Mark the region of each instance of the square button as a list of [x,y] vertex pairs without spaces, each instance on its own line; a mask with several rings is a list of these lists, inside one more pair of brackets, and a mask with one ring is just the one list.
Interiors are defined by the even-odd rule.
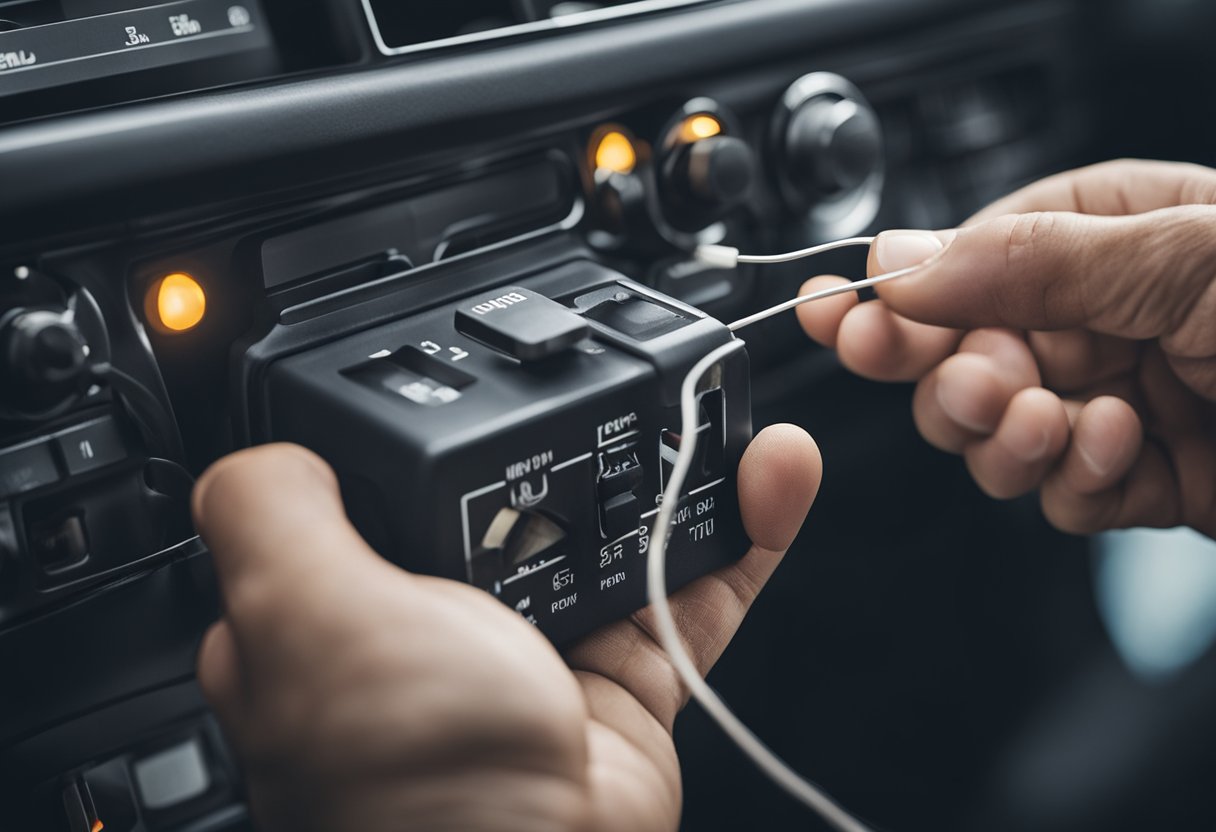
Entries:
[[641,521],[641,511],[640,502],[631,490],[609,498],[603,503],[601,518],[603,535],[607,540],[614,541],[638,529]]
[[132,768],[142,805],[148,810],[157,811],[169,809],[205,795],[211,787],[213,779],[198,739],[193,739],[134,762]]
[[43,441],[38,443],[0,451],[0,499],[33,490],[58,481],[60,477],[50,450],[49,442]]
[[511,287],[465,301],[458,306],[454,324],[458,332],[504,354],[524,362],[536,361],[559,353],[588,336],[591,330],[585,320],[566,307],[536,292],[518,287]]
[[105,417],[78,426],[62,432],[54,438],[62,455],[69,475],[80,475],[121,461],[126,458],[127,452],[117,425],[111,417]]

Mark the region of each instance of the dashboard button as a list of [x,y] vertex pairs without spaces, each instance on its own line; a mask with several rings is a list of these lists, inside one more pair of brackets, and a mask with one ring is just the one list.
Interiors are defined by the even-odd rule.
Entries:
[[603,536],[609,540],[616,540],[638,529],[640,522],[641,510],[639,500],[631,490],[607,499],[603,504],[602,512]]
[[212,777],[203,750],[198,740],[192,739],[184,743],[169,748],[133,763],[132,770],[142,805],[148,810],[159,811],[172,808],[205,795],[211,789]]
[[105,824],[100,820],[96,806],[88,784],[78,777],[67,784],[62,794],[62,800],[69,832],[101,832]]
[[638,456],[636,443],[629,443],[600,454],[598,493],[601,510],[601,533],[606,540],[614,541],[638,529],[640,525],[641,504],[635,492],[643,483],[644,471]]
[[639,341],[647,341],[672,332],[689,324],[689,319],[665,307],[629,292],[619,290],[586,311],[585,316],[602,324],[617,332]]
[[540,360],[561,352],[587,337],[589,330],[587,322],[557,302],[528,289],[512,287],[494,293],[477,297],[463,303],[456,311],[455,328],[462,334],[509,356],[525,362]]
[[137,827],[142,830],[146,828],[140,824],[125,760],[116,758],[86,771],[77,779],[80,789],[91,797],[95,819],[89,831],[98,828],[107,832],[133,832]]
[[99,469],[121,461],[127,457],[127,451],[115,422],[111,417],[104,417],[60,433],[55,438],[69,474],[75,476]]
[[57,482],[60,478],[48,441],[41,441],[37,443],[0,451],[0,499],[33,490]]

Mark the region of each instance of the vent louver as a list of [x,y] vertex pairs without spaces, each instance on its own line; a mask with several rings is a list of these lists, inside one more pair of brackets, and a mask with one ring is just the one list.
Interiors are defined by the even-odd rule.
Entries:
[[594,2],[583,0],[362,0],[373,35],[381,52],[386,55],[398,55],[455,45],[529,34],[604,21],[624,16],[651,13],[708,1],[704,0],[601,0]]

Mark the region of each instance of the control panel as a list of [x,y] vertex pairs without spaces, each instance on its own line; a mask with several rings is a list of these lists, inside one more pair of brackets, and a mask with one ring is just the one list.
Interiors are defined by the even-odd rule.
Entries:
[[[408,568],[471,583],[498,597],[561,644],[645,606],[645,558],[659,502],[681,441],[678,390],[693,363],[731,337],[722,323],[588,261],[571,265],[521,285],[504,287],[275,362],[267,369],[267,415],[272,439],[295,441],[319,452],[338,471],[349,515],[379,551]],[[674,588],[741,557],[746,548],[735,492],[735,470],[751,434],[747,358],[739,353],[708,376],[699,395],[701,414],[697,461],[677,514],[669,555],[669,580]]]
[[137,562],[170,550],[191,535],[186,507],[191,478],[180,466],[176,428],[156,398],[143,384],[113,366],[114,346],[102,309],[92,294],[79,285],[22,268],[0,286],[0,472],[0,626],[53,605],[74,592],[128,572]]

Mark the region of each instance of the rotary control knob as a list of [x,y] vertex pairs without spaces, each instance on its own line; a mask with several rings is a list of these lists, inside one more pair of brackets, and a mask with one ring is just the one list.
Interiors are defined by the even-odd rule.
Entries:
[[884,175],[884,148],[882,127],[878,116],[856,87],[842,77],[829,73],[814,73],[799,80],[788,89],[778,109],[773,129],[778,185],[788,205],[795,210],[809,212],[812,223],[820,233],[841,236],[857,232],[872,222],[877,212]]
[[83,378],[87,371],[89,351],[86,339],[75,322],[72,313],[65,309],[17,309],[0,321],[0,386],[6,390],[4,410],[21,417],[36,417],[50,414],[74,400],[79,393]]
[[676,168],[677,187],[682,187],[690,198],[704,202],[707,206],[723,208],[737,204],[749,193],[755,177],[756,163],[751,149],[742,139],[726,136],[717,136],[692,143],[686,147]]
[[664,167],[662,190],[666,216],[673,226],[684,231],[697,231],[715,222],[746,199],[755,184],[758,164],[753,150],[746,141],[732,135],[718,134],[676,145]]
[[798,190],[813,200],[855,190],[864,184],[881,165],[883,144],[880,124],[876,115],[870,108],[854,100],[822,94],[808,101],[792,114],[785,136],[787,176]]

